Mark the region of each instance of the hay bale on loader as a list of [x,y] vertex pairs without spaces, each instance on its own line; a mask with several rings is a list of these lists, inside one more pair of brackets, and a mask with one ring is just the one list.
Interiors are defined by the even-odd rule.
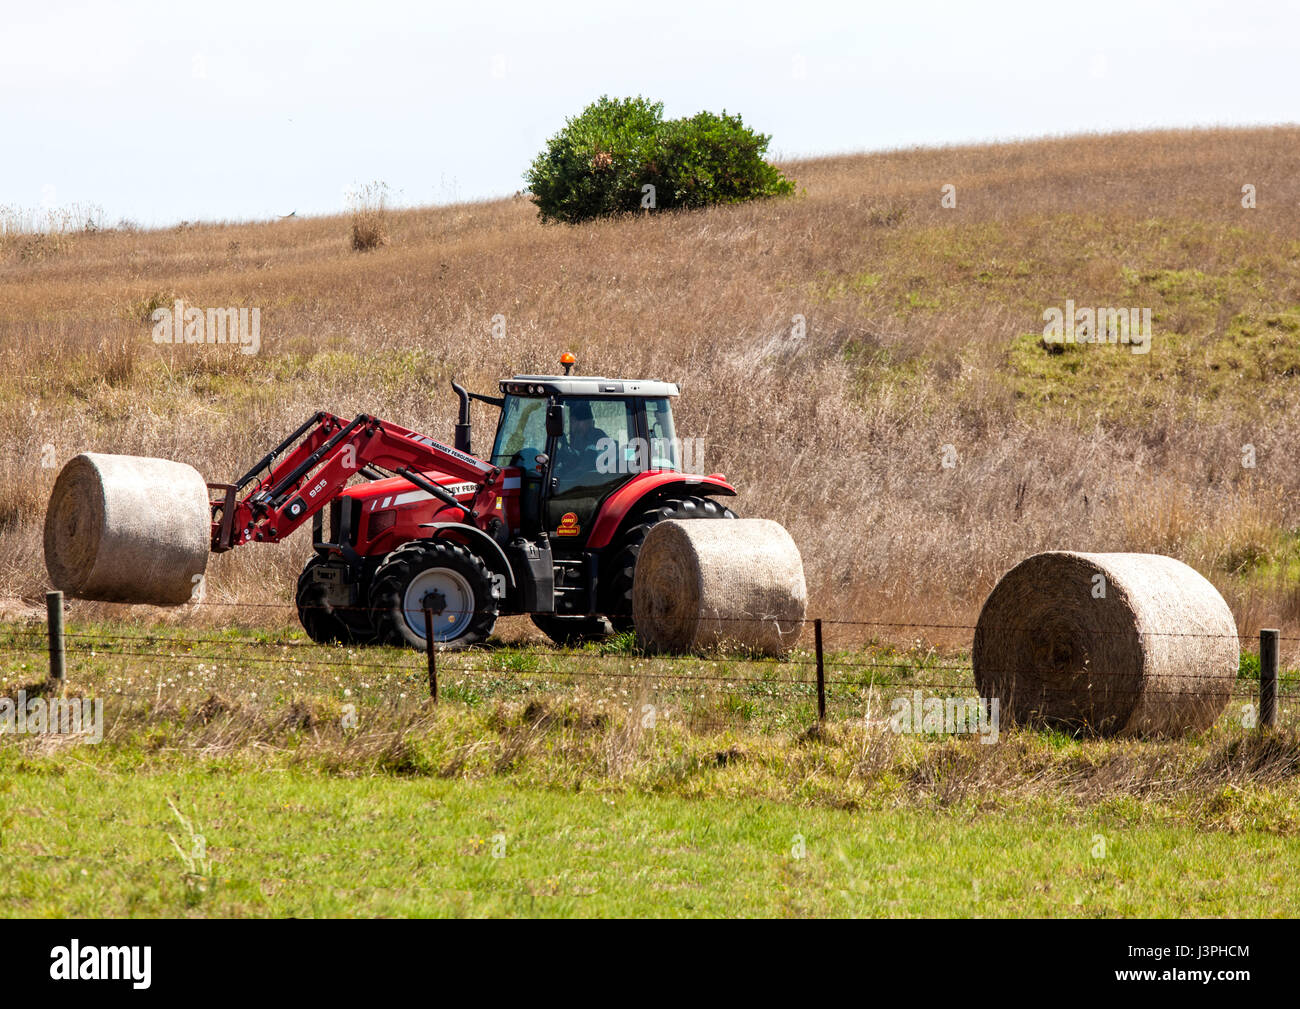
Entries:
[[86,452],[71,459],[58,475],[48,504],[44,529],[44,549],[47,571],[54,586],[75,597],[104,601],[174,605],[191,601],[198,577],[204,573],[210,549],[211,519],[207,486],[202,476],[189,465],[162,459]]
[[1003,576],[985,602],[977,622],[972,657],[976,683],[982,697],[999,699],[1002,716],[1021,724],[1050,726],[1105,735],[1170,736],[1207,729],[1222,714],[1238,671],[1239,651],[1235,620],[1225,601],[1211,583],[1190,567],[1172,558],[1154,554],[1045,552],[1027,558]]
[[807,605],[807,592],[800,552],[786,530],[776,522],[758,519],[739,519],[723,522],[669,520],[656,523],[647,535],[637,558],[633,589],[633,619],[642,644],[654,651],[689,652],[725,647],[764,655],[785,656],[794,647],[802,631]]

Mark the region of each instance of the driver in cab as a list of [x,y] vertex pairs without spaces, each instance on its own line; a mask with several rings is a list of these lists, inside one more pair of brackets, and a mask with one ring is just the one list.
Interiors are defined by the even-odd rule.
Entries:
[[599,443],[605,433],[596,427],[589,400],[573,400],[564,404],[568,416],[567,433],[556,448],[555,473],[565,484],[572,485],[590,482],[597,472],[600,449]]

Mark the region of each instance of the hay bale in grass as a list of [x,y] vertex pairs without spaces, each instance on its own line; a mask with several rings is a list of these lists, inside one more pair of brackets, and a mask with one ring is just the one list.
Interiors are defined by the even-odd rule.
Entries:
[[677,520],[657,522],[647,534],[637,559],[633,589],[633,619],[642,645],[656,651],[687,652],[724,648],[784,657],[794,647],[803,628],[808,594],[799,550],[785,529],[774,521],[756,519],[739,519],[725,522]]
[[60,472],[48,503],[44,531],[44,548],[47,571],[54,586],[75,597],[107,601],[173,605],[191,601],[197,577],[204,572],[210,548],[210,510],[204,477],[188,465],[161,459],[85,452],[72,459]]
[[1189,566],[1171,558],[1154,554],[1047,552],[1027,558],[1002,577],[986,601],[977,622],[972,658],[976,683],[982,697],[1000,699],[1001,716],[1017,723],[1088,731],[1103,735],[1166,736],[1207,729],[1223,711],[1238,671],[1239,645],[1233,613],[1213,585]]

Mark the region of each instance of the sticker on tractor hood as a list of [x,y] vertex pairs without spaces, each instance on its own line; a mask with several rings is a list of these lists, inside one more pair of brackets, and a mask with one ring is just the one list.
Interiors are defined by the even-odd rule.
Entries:
[[493,467],[485,462],[426,436],[411,432],[408,436],[411,440],[437,450],[474,466],[485,473],[491,472]]
[[568,512],[563,515],[559,525],[556,530],[556,536],[576,536],[580,534],[581,530],[576,514],[572,512]]
[[[426,491],[420,490],[416,490],[394,495],[387,496],[382,499],[376,499],[371,506],[371,511],[432,499],[433,495]],[[441,485],[444,490],[455,496],[476,493],[478,488],[476,484],[467,482]]]

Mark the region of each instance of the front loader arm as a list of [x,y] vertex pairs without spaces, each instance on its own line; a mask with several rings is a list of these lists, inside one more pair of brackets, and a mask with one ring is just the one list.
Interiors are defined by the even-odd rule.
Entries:
[[[310,419],[261,460],[235,484],[209,485],[225,492],[222,501],[213,502],[212,551],[221,552],[246,542],[277,542],[291,534],[337,496],[360,469],[373,466],[399,473],[416,485],[430,486],[419,474],[434,469],[481,487],[494,482],[501,473],[497,467],[412,430],[361,413],[350,422],[322,411]],[[253,488],[240,498],[239,493],[251,483]]]

